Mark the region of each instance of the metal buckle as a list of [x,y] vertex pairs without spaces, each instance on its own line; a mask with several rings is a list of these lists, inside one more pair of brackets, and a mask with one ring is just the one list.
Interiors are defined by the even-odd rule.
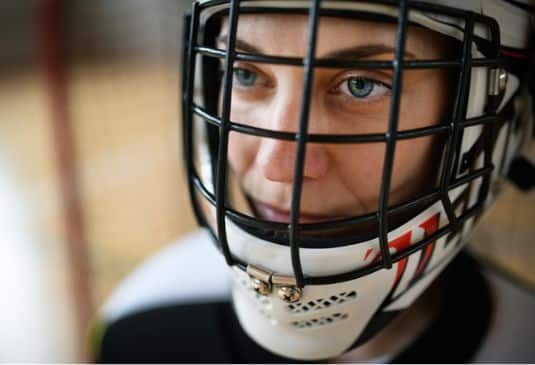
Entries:
[[251,286],[254,291],[260,295],[267,296],[271,294],[274,286],[278,288],[277,293],[280,299],[288,303],[292,303],[300,300],[302,293],[302,289],[298,287],[295,277],[275,274],[259,267],[252,265],[248,265],[246,271],[250,278],[251,282]]

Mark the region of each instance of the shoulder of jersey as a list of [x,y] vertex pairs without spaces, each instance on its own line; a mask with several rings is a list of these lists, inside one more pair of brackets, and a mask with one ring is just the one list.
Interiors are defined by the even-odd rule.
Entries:
[[157,307],[185,303],[204,302],[224,299],[230,295],[230,283],[228,275],[228,269],[223,258],[214,247],[208,233],[204,230],[198,230],[176,241],[158,252],[144,262],[123,280],[113,292],[101,310],[100,317],[107,322],[111,322],[131,314]]

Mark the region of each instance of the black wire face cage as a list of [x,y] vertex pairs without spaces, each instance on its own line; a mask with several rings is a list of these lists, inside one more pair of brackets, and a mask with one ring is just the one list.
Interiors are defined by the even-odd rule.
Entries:
[[[229,220],[249,233],[276,244],[289,245],[292,265],[297,286],[328,284],[354,279],[384,268],[391,268],[393,264],[444,236],[452,236],[461,230],[467,220],[479,216],[485,203],[493,170],[492,154],[496,141],[497,130],[503,125],[503,117],[496,113],[502,95],[492,94],[487,95],[483,115],[466,118],[472,68],[486,68],[490,74],[499,69],[499,26],[493,19],[475,13],[418,1],[345,1],[345,3],[378,4],[395,8],[398,16],[388,20],[397,27],[394,59],[375,61],[315,58],[320,16],[339,17],[376,21],[379,15],[364,11],[336,10],[323,6],[330,1],[310,0],[305,7],[289,7],[280,0],[281,8],[263,7],[261,1],[214,0],[194,3],[192,12],[187,18],[183,65],[183,123],[184,153],[191,201],[198,222],[208,228],[229,265],[245,269],[247,264],[230,252],[225,221]],[[377,211],[363,215],[326,222],[303,224],[299,220],[306,146],[313,143],[348,144],[376,143],[384,146],[384,159]],[[239,212],[229,205],[229,136],[231,132],[259,137],[291,141],[297,145],[289,223],[268,222]],[[387,130],[383,133],[334,135],[308,133],[314,71],[321,68],[342,69],[379,69],[392,71],[392,82]],[[234,64],[239,61],[302,67],[304,75],[298,132],[276,131],[239,123],[230,119]],[[455,71],[456,79],[452,88],[453,103],[447,122],[412,130],[399,130],[398,120],[404,70],[446,69]],[[308,43],[305,57],[288,57],[240,52],[236,51],[236,38],[239,15],[269,13],[308,14]],[[341,274],[311,277],[303,273],[300,257],[300,247],[323,248],[349,245],[348,240],[319,235],[306,240],[307,232],[325,232],[360,225],[374,226],[379,239],[380,259],[363,268]],[[424,194],[405,202],[389,206],[396,142],[439,135],[443,143],[437,186]],[[403,59],[411,11],[456,19],[465,27],[457,27],[459,52],[446,59],[422,60]],[[447,224],[405,250],[390,254],[387,235],[393,225],[394,217],[409,212],[421,211],[440,201],[447,216]],[[194,133],[203,128],[212,163],[213,189],[202,180],[195,162],[197,156]],[[452,201],[449,192],[462,186],[470,187],[476,179],[480,182],[476,203],[458,210],[461,198]],[[460,153],[464,129],[480,125],[483,131],[468,152]],[[223,16],[227,22],[226,50],[216,48],[215,38]],[[215,223],[213,228],[208,222],[202,204],[208,204],[215,208]],[[476,26],[485,28],[487,35],[484,39],[474,31]],[[474,44],[483,57],[473,57]],[[198,104],[199,89],[204,105]],[[208,20],[203,14],[212,13]]]

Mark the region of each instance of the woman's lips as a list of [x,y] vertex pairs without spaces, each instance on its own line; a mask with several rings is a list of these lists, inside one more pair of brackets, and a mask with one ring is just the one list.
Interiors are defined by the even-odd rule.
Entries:
[[[276,222],[283,223],[290,223],[290,212],[286,210],[279,209],[267,204],[255,201],[254,204],[256,214],[263,220]],[[299,214],[299,223],[313,223],[334,220],[340,217],[324,216],[319,215],[304,213]]]

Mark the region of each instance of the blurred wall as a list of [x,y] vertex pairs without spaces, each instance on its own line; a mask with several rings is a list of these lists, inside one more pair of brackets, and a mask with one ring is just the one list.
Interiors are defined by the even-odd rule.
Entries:
[[100,60],[106,62],[114,60],[124,62],[135,60],[160,61],[171,63],[176,62],[180,47],[182,27],[181,22],[183,13],[191,7],[191,0],[158,0],[154,1],[134,0],[117,0],[113,1],[99,0],[90,1],[74,0],[67,3],[67,15],[66,20],[69,31],[66,35],[69,41],[71,61],[80,60],[84,62]]
[[16,67],[25,66],[27,67],[34,64],[34,60],[36,45],[33,20],[33,10],[35,6],[35,1],[31,0],[24,1],[4,1],[0,2],[0,72],[4,73],[9,69]]
[[[180,136],[178,115],[179,55],[182,11],[191,5],[188,1],[75,1],[65,2],[63,7],[62,38],[58,40],[64,46],[68,112],[72,130],[73,152],[85,237],[89,247],[91,288],[96,308],[102,303],[115,285],[142,260],[159,248],[195,227],[185,193],[178,145]],[[51,106],[40,51],[39,1],[0,2],[0,135],[0,150],[10,163],[1,169],[15,180],[22,196],[32,203],[29,218],[36,226],[34,245],[44,247],[37,259],[49,272],[35,279],[45,281],[58,290],[54,295],[62,298],[57,308],[63,308],[55,329],[64,340],[63,350],[48,359],[54,361],[69,362],[84,359],[72,339],[77,330],[69,308],[73,308],[71,277],[73,269],[66,246],[65,229],[51,119]],[[85,329],[78,329],[81,339],[85,334]]]
[[70,1],[66,11],[69,70],[69,101],[74,129],[74,137],[81,181],[83,211],[88,240],[90,244],[97,303],[101,303],[116,283],[147,255],[193,228],[194,224],[185,193],[179,153],[179,97],[181,21],[184,10],[190,7],[191,2],[166,0],[152,1],[133,0],[107,1]]

